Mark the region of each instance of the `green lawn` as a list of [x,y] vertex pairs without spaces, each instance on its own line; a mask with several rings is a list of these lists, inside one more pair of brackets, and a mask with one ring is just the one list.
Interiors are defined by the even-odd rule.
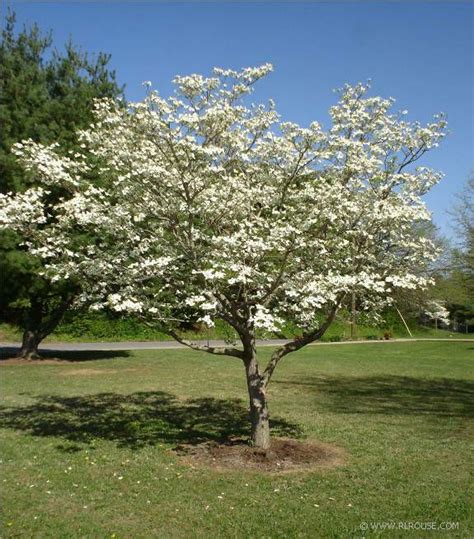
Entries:
[[236,472],[225,473],[184,465],[170,450],[179,443],[218,439],[229,434],[247,434],[245,385],[240,361],[230,358],[217,358],[186,350],[143,351],[131,353],[73,353],[63,355],[72,361],[58,364],[2,364],[2,473],[3,523],[2,537],[107,538],[229,538],[327,538],[374,536],[395,537],[425,537],[433,535],[417,531],[360,531],[361,523],[405,522],[407,527],[423,523],[459,523],[454,531],[438,531],[437,537],[474,537],[470,511],[472,419],[474,398],[473,344],[458,342],[416,342],[311,347],[283,359],[269,388],[270,408],[276,431],[282,435],[320,440],[344,448],[349,456],[345,466],[319,472],[276,475]]

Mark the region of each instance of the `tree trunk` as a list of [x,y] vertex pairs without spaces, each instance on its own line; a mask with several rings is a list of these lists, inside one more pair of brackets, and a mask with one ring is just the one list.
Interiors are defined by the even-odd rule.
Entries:
[[253,446],[262,449],[268,449],[270,446],[270,433],[268,409],[265,395],[264,394],[255,395],[250,398],[251,402],[250,410],[251,422],[251,438]]
[[264,385],[263,380],[258,370],[258,365],[255,353],[253,353],[251,358],[248,358],[245,362],[247,382],[250,404],[251,436],[251,440],[254,447],[265,449],[270,448],[270,433],[268,409]]
[[66,311],[73,301],[74,295],[64,297],[62,302],[53,309],[48,309],[41,300],[32,300],[31,306],[25,316],[25,321],[22,345],[18,357],[25,359],[41,359],[38,351],[38,347],[41,341],[55,329],[63,317]]
[[18,357],[29,360],[34,359],[39,359],[40,357],[38,353],[38,346],[41,340],[41,339],[37,331],[28,329],[23,332],[22,346],[20,351]]

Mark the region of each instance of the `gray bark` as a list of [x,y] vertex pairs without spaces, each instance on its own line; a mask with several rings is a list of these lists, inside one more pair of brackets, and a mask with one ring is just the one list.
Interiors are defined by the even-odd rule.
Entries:
[[266,449],[270,448],[270,432],[268,408],[265,389],[262,378],[258,373],[258,367],[256,362],[252,361],[246,364],[247,383],[249,396],[251,429],[251,437],[252,445],[257,448]]
[[41,340],[40,336],[39,336],[37,331],[28,329],[23,332],[22,346],[19,353],[18,352],[18,357],[29,360],[33,359],[37,359],[40,357],[38,353],[38,346]]
[[264,380],[259,370],[255,345],[255,339],[253,335],[248,335],[244,342],[244,360],[249,398],[251,430],[251,441],[253,446],[257,448],[267,450],[270,446],[270,432],[268,408],[266,396],[266,388]]

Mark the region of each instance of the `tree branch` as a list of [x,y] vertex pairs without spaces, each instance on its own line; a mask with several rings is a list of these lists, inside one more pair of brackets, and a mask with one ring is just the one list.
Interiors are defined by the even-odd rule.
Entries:
[[211,346],[203,345],[190,341],[179,336],[175,331],[171,330],[165,331],[171,336],[178,342],[194,350],[201,351],[216,355],[225,355],[239,358],[240,359],[244,359],[244,355],[243,351],[232,347],[215,347]]
[[280,347],[273,353],[269,362],[268,363],[262,376],[265,388],[268,383],[279,361],[286,355],[292,352],[294,352],[311,343],[319,339],[326,331],[333,321],[338,310],[341,299],[332,308],[324,323],[317,329],[305,334],[301,337],[297,337],[292,341]]
[[39,325],[38,331],[41,341],[47,336],[53,331],[54,331],[62,319],[67,310],[71,306],[76,296],[72,294],[61,302],[61,303],[52,313],[49,318],[46,322]]

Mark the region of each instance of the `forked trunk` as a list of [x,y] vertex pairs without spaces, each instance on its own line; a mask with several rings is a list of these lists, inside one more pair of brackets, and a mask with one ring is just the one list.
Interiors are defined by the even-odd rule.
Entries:
[[34,359],[39,359],[40,357],[38,353],[38,346],[41,340],[41,339],[37,331],[31,330],[25,330],[23,334],[22,346],[20,351],[18,357],[29,360]]
[[268,449],[270,446],[270,435],[269,418],[265,390],[262,378],[259,373],[256,358],[253,354],[250,359],[245,362],[246,370],[247,382],[250,404],[251,438],[253,446],[262,449]]

